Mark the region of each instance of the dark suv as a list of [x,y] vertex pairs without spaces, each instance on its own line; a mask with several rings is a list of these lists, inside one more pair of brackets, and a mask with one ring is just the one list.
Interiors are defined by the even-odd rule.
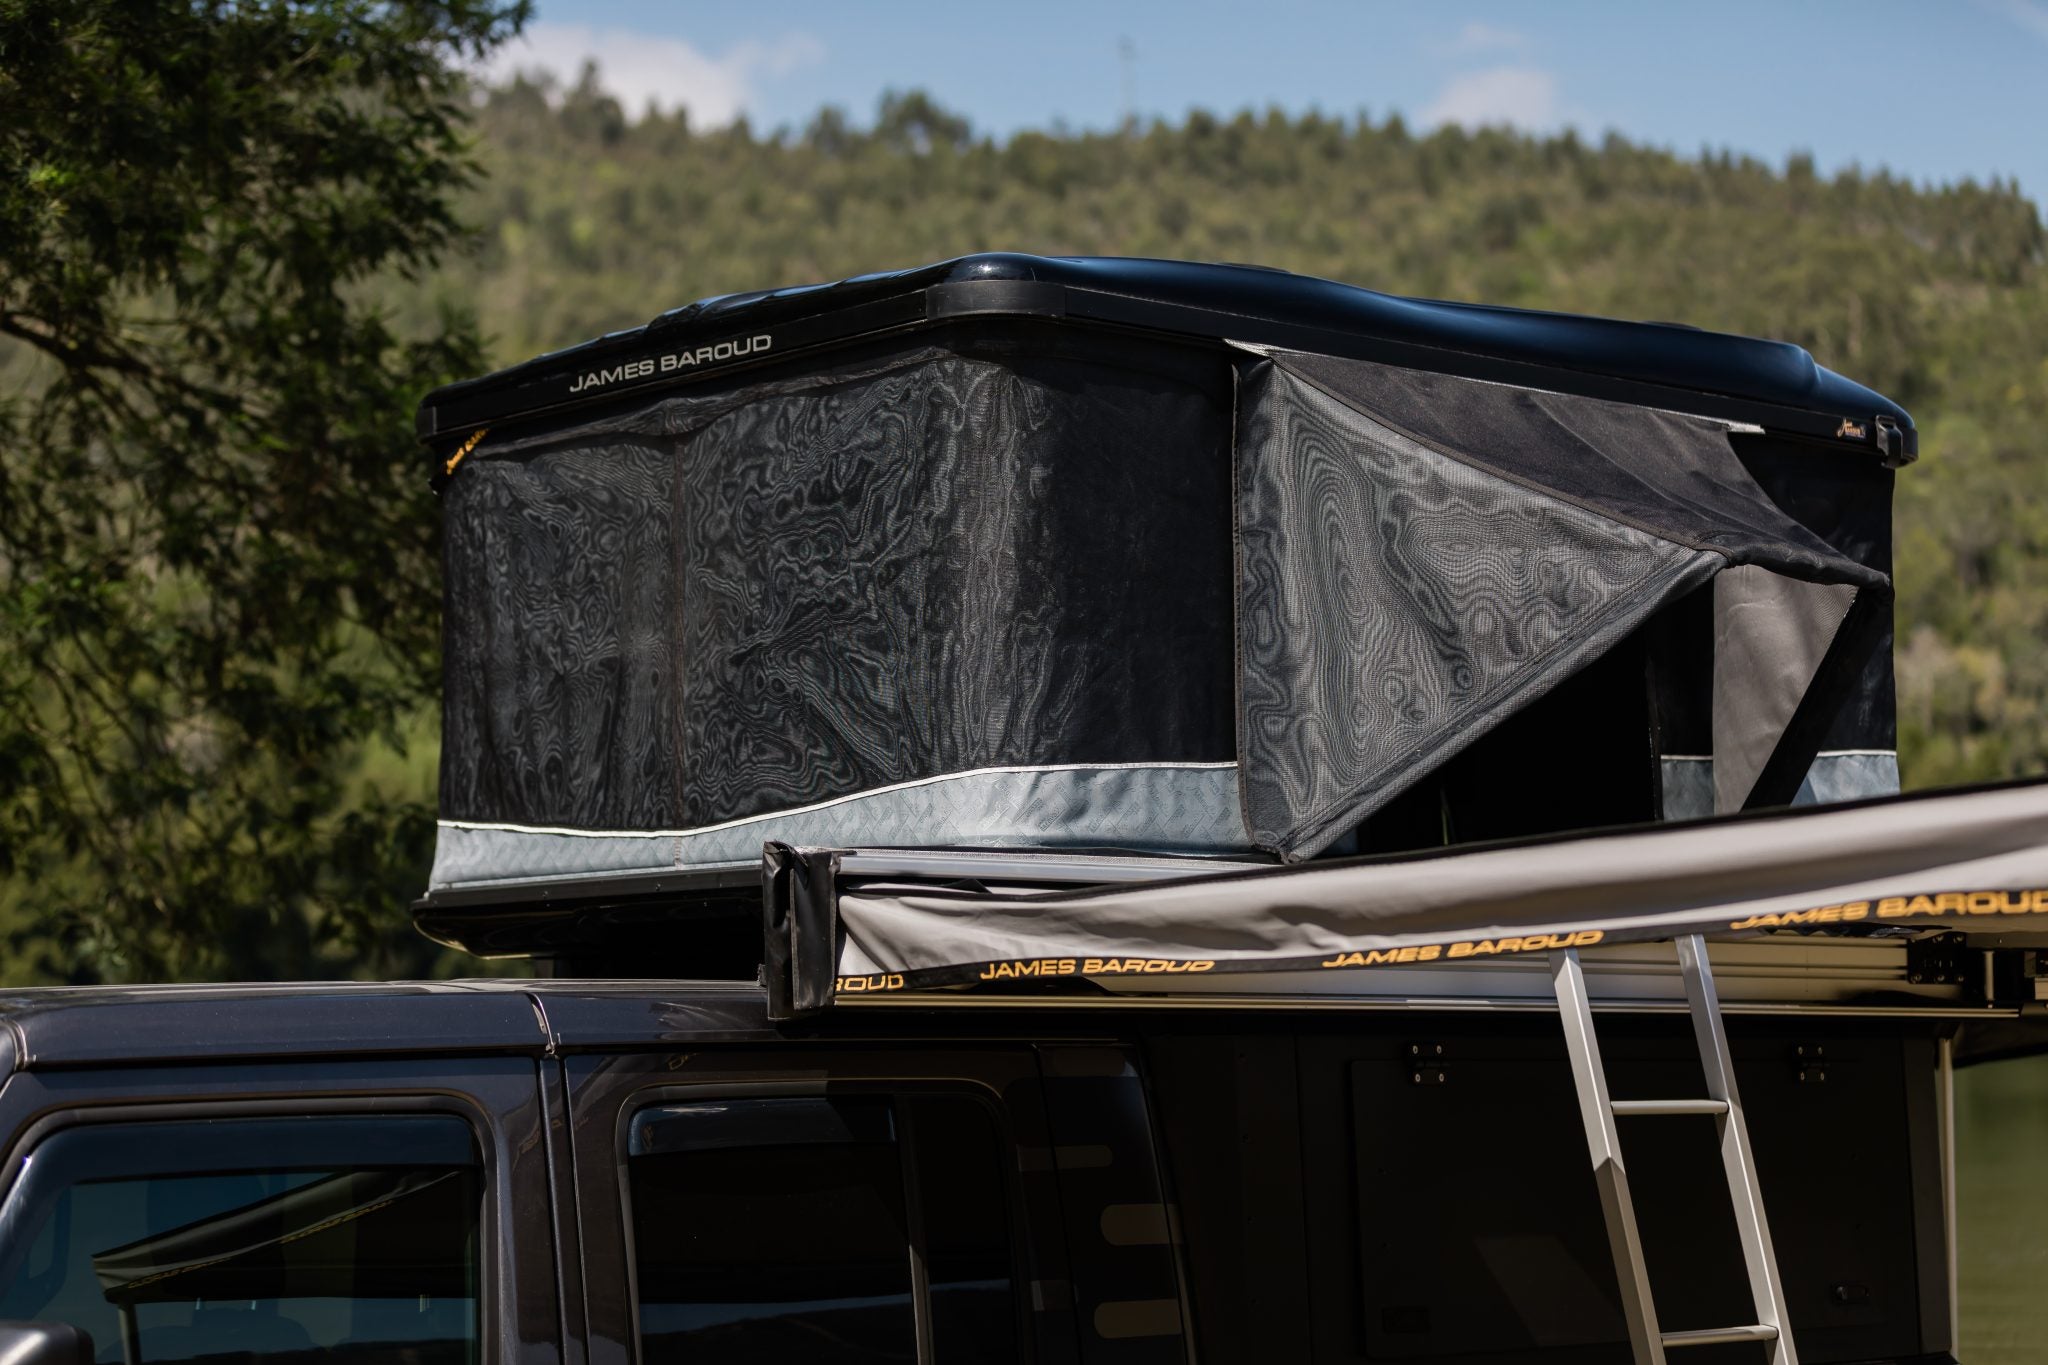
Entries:
[[[265,986],[24,991],[1,1002],[0,1311],[24,1360],[253,1361],[328,1355],[369,1360],[626,1362],[1628,1360],[1628,1348],[1556,1015],[1485,1010],[1205,1010],[1196,1005],[852,1009],[775,1024],[754,984],[540,981],[368,986]],[[1949,1347],[1937,1021],[1737,1016],[1730,1027],[1802,1355],[1809,1361],[1941,1360]],[[1748,1304],[1710,1126],[1652,1124],[1628,1141],[1663,1319],[1677,1327],[1735,1320]],[[1682,1015],[1640,1013],[1602,1023],[1616,1095],[1665,1095],[1699,1076]]]

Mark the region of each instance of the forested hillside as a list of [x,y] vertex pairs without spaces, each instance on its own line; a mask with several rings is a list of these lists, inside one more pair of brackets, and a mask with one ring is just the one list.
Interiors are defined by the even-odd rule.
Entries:
[[1624,141],[1444,130],[1420,137],[1399,120],[1243,113],[1105,134],[1026,133],[998,144],[919,94],[886,97],[871,125],[827,108],[804,129],[693,131],[681,116],[629,119],[590,81],[555,96],[524,83],[491,94],[479,114],[487,178],[470,212],[484,233],[478,254],[433,283],[439,297],[477,309],[496,361],[510,362],[618,327],[703,296],[913,265],[976,249],[1163,256],[1259,263],[1407,294],[1679,322],[1797,342],[1823,363],[1901,400],[1917,417],[1924,455],[1899,481],[1898,558],[1902,748],[1907,783],[1926,786],[2048,770],[2048,242],[2038,208],[2009,185],[1924,188],[1880,174],[1823,177],[1798,157],[1782,170],[1721,152],[1686,157]]

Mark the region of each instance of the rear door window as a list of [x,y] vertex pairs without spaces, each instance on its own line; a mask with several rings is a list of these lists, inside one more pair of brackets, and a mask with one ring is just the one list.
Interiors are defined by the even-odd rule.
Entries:
[[870,1094],[835,1096],[734,1098],[655,1106],[636,1113],[630,1128],[628,1178],[641,1356],[646,1365],[773,1361],[797,1365],[865,1365],[869,1362],[1012,1363],[1019,1359],[1018,1311],[1002,1147],[994,1116],[982,1102],[960,1093]]
[[479,1358],[479,1225],[485,1179],[476,1140],[468,1123],[453,1114],[101,1123],[61,1130],[36,1145],[0,1211],[0,1319],[67,1322],[90,1334],[98,1362],[324,1359],[464,1365]]

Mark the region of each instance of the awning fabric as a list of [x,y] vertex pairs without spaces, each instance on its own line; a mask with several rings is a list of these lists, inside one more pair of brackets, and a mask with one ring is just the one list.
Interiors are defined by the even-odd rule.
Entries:
[[816,1008],[838,991],[868,992],[1059,977],[1155,976],[1164,990],[1186,974],[1350,969],[1547,952],[1564,947],[1772,930],[1869,931],[1886,928],[2048,924],[2048,781],[1962,792],[1904,797],[1392,859],[1354,859],[1075,892],[854,882],[820,896],[830,857],[772,848],[778,894],[797,900],[780,913],[792,941],[770,970],[794,964],[796,1007]]

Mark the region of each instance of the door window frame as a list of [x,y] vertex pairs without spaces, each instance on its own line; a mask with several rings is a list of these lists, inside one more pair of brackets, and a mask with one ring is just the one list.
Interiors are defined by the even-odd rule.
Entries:
[[[590,1365],[641,1365],[629,1163],[632,1120],[648,1107],[708,1100],[935,1094],[969,1097],[984,1106],[995,1126],[1002,1167],[1020,1360],[1055,1365],[1075,1359],[1071,1305],[1051,1287],[1070,1283],[1057,1192],[1049,1162],[1028,1160],[1029,1152],[1048,1149],[1035,1053],[1027,1046],[978,1049],[721,1051],[712,1053],[577,1055],[566,1058],[584,1267]],[[930,1331],[918,1333],[920,1363],[930,1360]],[[914,1285],[914,1311],[925,1310]],[[906,1202],[918,1196],[907,1186]]]
[[[10,1135],[0,1158],[0,1205],[15,1197],[26,1162],[39,1145],[58,1133],[80,1127],[218,1119],[309,1119],[345,1115],[449,1114],[467,1122],[479,1156],[484,1195],[478,1226],[478,1360],[484,1364],[561,1365],[563,1345],[555,1272],[556,1244],[551,1215],[549,1154],[535,1062],[529,1057],[468,1057],[443,1059],[329,1060],[237,1066],[166,1067],[16,1073],[0,1087],[0,1132]],[[261,1169],[261,1158],[250,1158],[249,1170]]]

